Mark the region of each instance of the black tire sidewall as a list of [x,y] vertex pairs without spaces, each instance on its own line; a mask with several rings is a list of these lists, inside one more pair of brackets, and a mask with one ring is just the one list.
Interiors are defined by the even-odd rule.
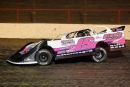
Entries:
[[[50,64],[52,60],[52,56],[49,50],[45,49],[41,49],[37,52],[36,57],[36,61],[37,61],[39,65],[49,65]],[[40,56],[40,55],[44,53],[48,54],[46,55],[48,56],[46,61],[45,62],[41,61]]]
[[93,54],[92,59],[96,62],[101,62],[105,61],[107,57],[107,53],[105,49],[101,47],[99,47],[95,49],[95,52],[100,51],[102,55],[102,58],[101,59],[97,59]]

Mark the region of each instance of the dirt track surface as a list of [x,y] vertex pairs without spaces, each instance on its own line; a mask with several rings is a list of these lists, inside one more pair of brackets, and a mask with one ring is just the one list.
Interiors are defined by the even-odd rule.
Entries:
[[[92,62],[89,56],[87,57],[81,57],[69,59],[59,60],[55,62],[48,66],[33,65],[17,66],[9,64],[6,61],[6,59],[12,55],[18,49],[25,43],[32,41],[30,40],[12,40],[0,39],[1,40],[0,51],[0,87],[47,87],[129,87],[130,83],[130,53],[129,40],[127,43],[127,48],[121,51],[118,51],[109,53],[107,61],[106,61],[102,63],[96,63]],[[37,41],[39,40],[34,40]]]

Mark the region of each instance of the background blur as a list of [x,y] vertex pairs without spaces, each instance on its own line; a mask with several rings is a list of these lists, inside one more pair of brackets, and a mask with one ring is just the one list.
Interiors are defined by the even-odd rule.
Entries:
[[0,0],[0,23],[63,23],[82,24],[130,24],[130,0],[89,0]]

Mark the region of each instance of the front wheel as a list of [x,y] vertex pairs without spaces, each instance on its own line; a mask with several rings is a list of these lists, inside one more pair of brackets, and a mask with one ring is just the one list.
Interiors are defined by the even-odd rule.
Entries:
[[96,62],[101,62],[105,61],[107,57],[107,53],[105,49],[101,47],[99,47],[95,49],[95,52],[93,56],[92,54],[92,59]]
[[51,63],[52,59],[52,55],[49,50],[45,49],[40,49],[42,50],[39,50],[36,56],[36,61],[37,61],[39,65],[49,65]]

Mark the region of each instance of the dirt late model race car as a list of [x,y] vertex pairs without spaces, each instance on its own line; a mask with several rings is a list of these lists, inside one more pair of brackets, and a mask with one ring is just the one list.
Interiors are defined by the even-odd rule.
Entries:
[[[99,32],[95,32],[92,28],[88,29],[85,29],[77,31],[67,33],[58,35],[57,37],[51,40],[42,40],[36,43],[29,43],[24,46],[14,54],[8,59],[7,58],[7,62],[14,64],[20,64],[18,65],[25,64],[34,64],[47,65],[51,63],[53,61],[51,60],[56,60],[65,58],[69,58],[81,56],[91,55],[93,60],[96,62],[101,62],[105,61],[107,57],[107,53],[106,48],[109,48],[110,51],[119,50],[126,47],[125,43],[124,30],[125,26],[119,26],[121,27],[111,28],[105,27],[104,26],[105,30]],[[61,35],[62,35],[61,39],[56,39],[56,38]]]

